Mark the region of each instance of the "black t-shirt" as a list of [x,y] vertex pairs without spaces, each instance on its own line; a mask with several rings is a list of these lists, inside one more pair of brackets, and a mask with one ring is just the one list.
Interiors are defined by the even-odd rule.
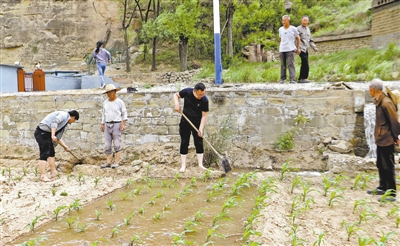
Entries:
[[179,92],[180,97],[184,99],[184,105],[183,112],[192,122],[193,123],[200,123],[202,116],[202,112],[208,112],[209,110],[209,104],[208,99],[206,95],[200,99],[198,99],[194,96],[193,92],[194,88],[185,88]]

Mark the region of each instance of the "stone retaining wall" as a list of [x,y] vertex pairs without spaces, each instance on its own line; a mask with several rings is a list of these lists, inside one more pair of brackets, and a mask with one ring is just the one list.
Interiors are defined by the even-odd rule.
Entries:
[[[326,137],[334,136],[344,140],[351,140],[355,129],[356,115],[355,111],[359,111],[365,101],[365,90],[326,90],[315,84],[316,88],[303,90],[300,85],[293,85],[290,90],[289,85],[255,85],[251,86],[225,85],[227,88],[208,86],[207,94],[210,100],[210,111],[206,128],[206,133],[215,133],[222,123],[229,119],[229,124],[234,133],[233,142],[270,149],[280,133],[285,132],[294,126],[293,119],[300,113],[311,120],[307,126],[301,129],[296,137],[296,146],[305,149],[319,143]],[[34,131],[39,121],[50,112],[57,110],[66,110],[77,109],[81,115],[79,121],[71,125],[64,137],[70,148],[79,148],[83,150],[103,149],[103,136],[99,129],[101,120],[101,113],[102,103],[105,97],[100,90],[77,90],[72,91],[11,93],[1,95],[0,142],[7,145],[26,145],[37,149],[33,135]],[[179,143],[178,126],[180,115],[175,112],[172,97],[177,90],[176,86],[170,86],[160,90],[150,89],[132,93],[121,90],[118,94],[121,99],[125,101],[128,111],[129,117],[127,129],[124,133],[124,145],[133,147],[152,142],[165,143]]]

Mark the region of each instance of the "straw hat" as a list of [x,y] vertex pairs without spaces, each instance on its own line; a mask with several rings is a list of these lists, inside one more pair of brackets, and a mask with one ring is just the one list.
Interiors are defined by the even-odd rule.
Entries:
[[116,88],[114,84],[107,84],[105,88],[105,92],[102,93],[105,94],[110,91],[114,90],[118,91],[122,88]]

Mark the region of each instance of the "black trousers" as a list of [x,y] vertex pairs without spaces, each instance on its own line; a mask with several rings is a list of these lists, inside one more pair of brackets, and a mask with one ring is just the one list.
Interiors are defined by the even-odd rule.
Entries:
[[301,57],[301,66],[300,71],[299,80],[303,79],[307,79],[309,75],[309,68],[308,55],[308,51],[306,52],[300,51],[302,52],[298,55]]
[[40,154],[40,160],[46,161],[48,157],[55,157],[55,151],[53,143],[51,138],[51,134],[52,133],[41,130],[38,126],[34,132],[34,136],[39,146]]
[[[180,154],[185,155],[188,153],[188,148],[190,139],[190,135],[192,135],[194,140],[194,144],[196,149],[196,154],[200,154],[204,153],[203,140],[203,139],[199,137],[197,132],[186,120],[182,119],[179,126],[179,131],[181,139],[180,150]],[[197,128],[198,130],[200,123],[196,122],[192,122]]]
[[377,163],[376,163],[378,170],[379,174],[380,182],[378,189],[385,190],[392,189],[395,193],[396,191],[396,179],[395,175],[394,158],[394,145],[389,145],[391,146],[377,146]]

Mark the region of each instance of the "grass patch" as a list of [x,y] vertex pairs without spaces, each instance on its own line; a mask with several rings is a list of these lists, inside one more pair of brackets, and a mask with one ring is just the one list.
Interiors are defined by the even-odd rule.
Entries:
[[[310,67],[310,72],[309,79],[319,82],[352,81],[368,81],[374,78],[380,78],[384,80],[394,80],[391,74],[399,69],[396,65],[400,63],[400,47],[390,43],[385,49],[379,50],[365,48],[348,51],[343,51],[326,54],[315,53],[310,55],[309,59]],[[231,83],[274,83],[280,80],[280,61],[265,63],[250,63],[239,58],[232,59],[232,65],[227,69],[223,71],[223,76],[224,82]],[[214,71],[214,64],[211,62],[205,62],[199,74],[194,77],[194,80],[199,80],[205,78],[212,78],[215,76]],[[301,64],[300,58],[296,56],[295,61],[296,74],[298,75]]]

